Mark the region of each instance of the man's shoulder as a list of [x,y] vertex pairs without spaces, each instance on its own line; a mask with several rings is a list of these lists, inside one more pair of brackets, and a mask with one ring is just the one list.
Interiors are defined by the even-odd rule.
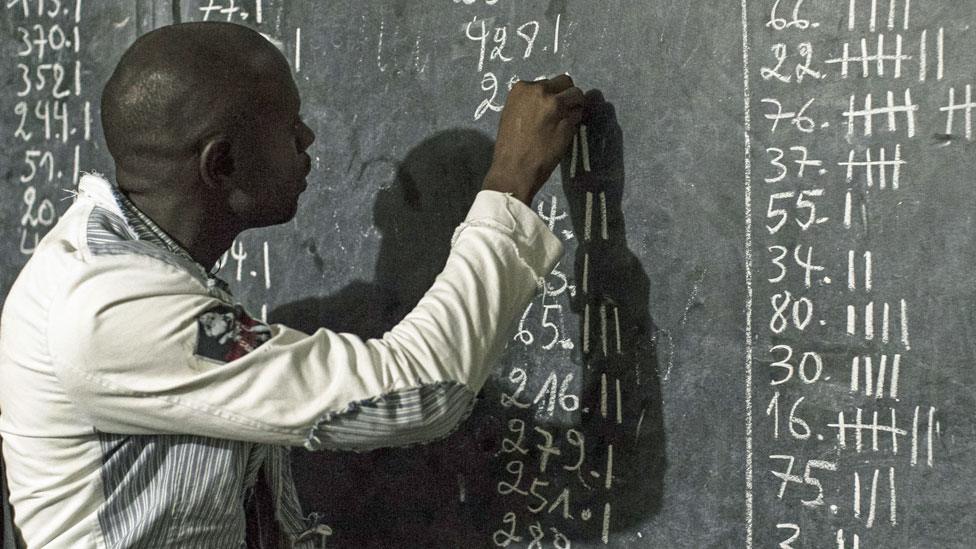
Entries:
[[116,268],[178,270],[206,285],[208,277],[204,269],[194,262],[187,254],[174,252],[174,246],[163,241],[133,208],[130,202],[104,177],[96,173],[82,175],[75,195],[76,200],[39,244],[30,262],[38,263],[61,262],[84,271],[107,265]]
[[51,259],[58,256],[63,260],[95,268],[102,264],[122,264],[151,269],[165,265],[187,273],[196,278],[201,278],[198,266],[185,258],[141,237],[128,223],[121,213],[109,206],[80,196],[42,241],[34,255]]
[[66,212],[38,246],[18,276],[7,297],[4,307],[5,320],[24,315],[31,317],[64,313],[58,308],[77,307],[80,302],[94,307],[133,296],[175,292],[200,295],[209,293],[206,277],[192,263],[149,242],[140,240],[117,213],[91,200],[79,198]]

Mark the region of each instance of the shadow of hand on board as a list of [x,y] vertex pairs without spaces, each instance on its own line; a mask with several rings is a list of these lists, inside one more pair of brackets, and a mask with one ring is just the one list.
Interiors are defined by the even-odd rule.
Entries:
[[[664,438],[659,385],[648,306],[648,280],[639,263],[626,246],[621,203],[624,182],[622,136],[611,105],[591,91],[585,121],[589,129],[590,172],[570,178],[566,162],[561,171],[574,234],[584,235],[586,191],[606,197],[607,240],[601,238],[602,223],[589,243],[580,242],[575,255],[575,281],[582,281],[584,254],[589,253],[587,292],[576,282],[576,295],[567,302],[578,318],[579,329],[572,360],[560,365],[536,346],[525,347],[513,341],[494,376],[490,377],[470,418],[448,438],[416,447],[382,449],[366,453],[294,451],[294,477],[304,509],[322,512],[335,533],[329,541],[337,547],[451,547],[526,546],[537,536],[529,528],[535,522],[546,532],[553,525],[572,540],[601,542],[603,503],[611,503],[610,537],[637,528],[659,509],[664,471]],[[332,296],[302,300],[273,309],[269,319],[311,333],[321,327],[369,338],[380,337],[414,308],[446,263],[453,231],[463,220],[490,166],[493,142],[479,131],[458,129],[440,132],[412,149],[398,167],[394,183],[378,193],[373,222],[382,235],[374,282],[355,281]],[[507,467],[512,457],[503,448],[511,420],[521,418],[531,431],[537,425],[560,439],[567,457],[566,433],[576,429],[586,438],[586,470],[605,471],[607,445],[614,445],[612,483],[606,490],[604,479],[578,476],[562,470],[563,461],[550,460],[551,489],[569,487],[571,520],[563,517],[561,504],[553,511],[530,512],[530,496],[499,493],[499,484],[512,479]],[[539,416],[534,405],[522,409],[503,406],[513,366],[527,364],[521,357],[577,375],[580,406],[568,423]],[[594,314],[602,303],[616,308],[620,333],[611,330],[607,357],[594,330],[587,353],[581,353],[586,303]],[[602,373],[608,373],[613,395],[619,378],[622,391],[620,424],[616,424],[616,402],[605,419],[600,402]],[[539,468],[535,439],[528,439],[522,490],[529,491],[530,468]],[[496,534],[508,528],[502,516],[515,511],[519,540]],[[528,395],[536,395],[545,380],[530,369]],[[559,493],[545,491],[550,505]],[[583,508],[592,509],[588,521],[581,516]],[[568,260],[574,241],[566,243]],[[551,534],[544,541],[546,548],[554,541]]]

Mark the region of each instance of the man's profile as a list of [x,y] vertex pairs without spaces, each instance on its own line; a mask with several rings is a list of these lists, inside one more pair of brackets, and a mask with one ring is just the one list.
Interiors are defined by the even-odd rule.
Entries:
[[114,179],[91,173],[80,179],[77,199],[37,247],[7,296],[0,326],[0,432],[17,538],[26,547],[312,547],[322,531],[316,517],[301,513],[289,467],[288,448],[357,450],[422,443],[450,434],[466,416],[536,286],[560,258],[563,246],[527,205],[558,164],[581,117],[583,95],[568,76],[514,86],[502,113],[491,168],[464,222],[457,228],[444,271],[406,318],[381,337],[369,340],[323,329],[308,334],[280,324],[263,324],[241,307],[211,267],[243,230],[286,222],[294,217],[311,168],[308,150],[316,136],[300,115],[301,101],[287,61],[273,45],[252,29],[224,23],[191,23],[164,27],[142,36],[126,51],[102,92],[101,124],[115,165]]

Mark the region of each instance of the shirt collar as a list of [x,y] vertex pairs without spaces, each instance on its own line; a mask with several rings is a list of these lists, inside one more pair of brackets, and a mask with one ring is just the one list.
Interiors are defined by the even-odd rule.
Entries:
[[198,263],[187,250],[153,221],[150,217],[140,210],[121,190],[116,184],[106,179],[102,174],[93,171],[89,173],[83,173],[79,181],[79,193],[90,198],[103,207],[107,208],[123,218],[128,226],[135,234],[138,240],[149,242],[185,259],[200,268],[208,277],[226,290],[226,283],[215,276],[218,264],[209,269]]

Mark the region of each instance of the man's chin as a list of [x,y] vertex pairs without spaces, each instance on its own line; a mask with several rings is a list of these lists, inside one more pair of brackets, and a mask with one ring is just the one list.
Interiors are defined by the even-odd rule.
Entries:
[[297,213],[298,206],[296,201],[294,206],[286,211],[282,212],[280,216],[276,218],[275,222],[272,224],[281,224],[286,223],[292,221],[295,217]]
[[258,228],[282,224],[291,221],[296,215],[298,207],[297,200],[289,206],[287,204],[280,208],[273,210],[266,210],[259,215],[250,226],[250,228]]

